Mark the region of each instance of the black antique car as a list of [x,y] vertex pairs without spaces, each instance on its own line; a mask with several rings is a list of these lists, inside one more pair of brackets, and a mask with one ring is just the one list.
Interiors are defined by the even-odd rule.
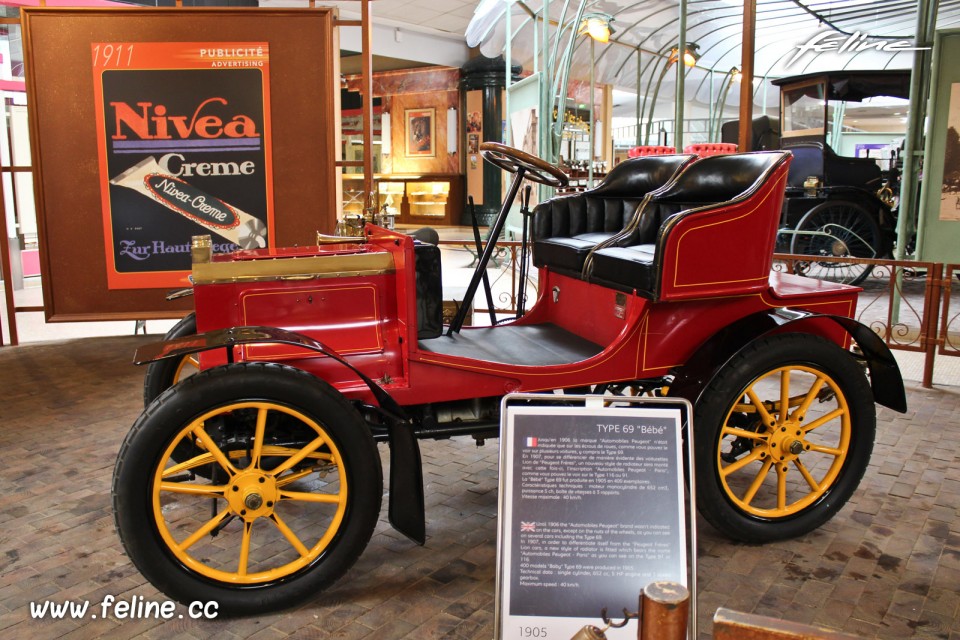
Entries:
[[[792,151],[794,158],[789,173],[777,250],[784,253],[855,258],[881,258],[889,255],[895,239],[899,182],[899,149],[905,128],[910,70],[890,71],[842,71],[801,75],[775,80],[781,91],[781,148]],[[852,284],[862,283],[872,269],[871,265],[830,261],[795,262],[793,271],[814,277]],[[837,149],[854,150],[855,156],[841,155]]]

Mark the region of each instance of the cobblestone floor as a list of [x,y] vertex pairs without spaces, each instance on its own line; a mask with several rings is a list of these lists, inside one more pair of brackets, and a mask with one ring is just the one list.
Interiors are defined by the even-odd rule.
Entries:
[[[139,412],[142,370],[128,364],[136,345],[147,340],[142,337],[84,339],[0,349],[0,592],[0,637],[17,639],[68,638],[369,638],[378,640],[426,638],[488,639],[493,637],[497,491],[497,441],[478,449],[468,438],[423,443],[429,541],[419,548],[388,528],[384,513],[371,543],[354,568],[337,585],[293,611],[226,621],[134,621],[110,619],[31,620],[30,602],[91,601],[95,608],[106,594],[155,602],[164,599],[129,563],[116,536],[110,506],[111,472],[121,439]],[[829,524],[803,538],[762,546],[735,544],[718,536],[706,523],[699,523],[700,638],[708,638],[712,613],[720,606],[840,629],[868,638],[960,638],[960,387],[925,389],[909,384],[910,413],[903,415],[880,409],[878,436],[871,464],[856,495]]]

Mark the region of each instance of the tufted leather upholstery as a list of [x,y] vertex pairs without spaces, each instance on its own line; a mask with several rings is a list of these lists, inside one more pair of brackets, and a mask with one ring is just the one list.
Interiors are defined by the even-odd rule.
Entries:
[[715,155],[737,153],[737,145],[730,143],[699,143],[689,145],[684,148],[684,153],[691,153],[701,157],[707,157]]
[[635,241],[626,246],[599,248],[590,255],[588,279],[626,291],[635,291],[655,299],[658,291],[660,266],[658,260],[668,239],[669,231],[677,220],[692,215],[713,212],[746,199],[758,190],[766,176],[789,156],[782,152],[759,152],[745,154],[713,156],[701,159],[690,165],[667,187],[655,194],[644,210]]
[[[611,170],[603,182],[594,188],[581,193],[555,197],[538,204],[533,211],[534,265],[579,275],[588,254],[595,246],[616,236],[630,224],[645,196],[668,183],[685,166],[693,160],[692,155],[672,155],[643,157],[623,161]],[[630,244],[635,238],[629,234],[618,244]]]
[[645,146],[636,146],[628,150],[627,154],[629,158],[644,157],[654,155],[667,155],[676,153],[675,147],[669,146],[643,145]]

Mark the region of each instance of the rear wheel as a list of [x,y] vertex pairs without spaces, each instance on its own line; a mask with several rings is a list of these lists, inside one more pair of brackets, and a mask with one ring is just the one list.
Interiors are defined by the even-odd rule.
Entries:
[[[138,419],[122,445],[114,474],[113,491],[115,517],[121,541],[134,564],[155,587],[179,601],[218,601],[220,614],[262,612],[286,607],[317,593],[336,580],[354,563],[370,539],[380,511],[382,476],[378,453],[364,421],[350,403],[333,388],[306,373],[278,365],[245,363],[207,370],[166,391]],[[191,456],[182,460],[179,454],[187,447]]]
[[[883,240],[880,228],[871,213],[861,205],[847,201],[826,201],[814,207],[803,216],[798,223],[791,243],[790,252],[794,254],[829,257],[879,258],[882,254]],[[797,262],[794,268],[796,273],[819,279],[850,284],[859,284],[872,272],[872,265],[852,263],[817,261]]]
[[717,529],[732,538],[748,542],[763,542],[803,535],[827,522],[849,500],[868,464],[875,432],[875,411],[867,379],[851,355],[830,342],[809,334],[783,334],[759,340],[738,353],[715,377],[704,392],[695,412],[698,507],[706,519]]

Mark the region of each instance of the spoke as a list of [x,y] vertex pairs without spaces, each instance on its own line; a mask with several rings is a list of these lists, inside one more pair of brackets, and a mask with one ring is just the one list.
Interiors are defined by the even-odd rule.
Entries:
[[803,418],[815,399],[816,399],[825,382],[825,378],[818,375],[816,381],[812,384],[801,405],[791,414],[790,419],[795,421]]
[[814,493],[820,492],[820,487],[800,459],[795,459],[794,462],[795,465]]
[[331,494],[313,493],[289,491],[281,491],[280,496],[281,500],[291,500],[330,504],[339,504],[341,501],[341,496],[337,494]]
[[321,436],[311,442],[295,454],[289,458],[282,464],[270,472],[275,478],[294,466],[316,450],[325,442],[324,438]]
[[162,474],[162,478],[167,478],[175,475],[183,471],[188,471],[197,467],[213,463],[215,458],[209,453],[203,453],[195,457],[165,469]]
[[238,575],[243,576],[247,574],[252,526],[252,522],[244,521],[244,530],[242,536],[239,561],[238,570]]
[[753,388],[751,388],[746,392],[751,402],[756,408],[765,427],[770,428],[775,421],[763,403],[759,398]]
[[812,422],[804,426],[803,429],[804,433],[808,433],[844,414],[845,410],[841,407],[836,409]]
[[180,551],[185,551],[213,530],[229,515],[230,511],[229,507],[220,512],[184,541],[177,546]]
[[308,476],[315,472],[313,468],[292,473],[276,480],[276,486],[279,488],[283,487],[291,483]]
[[779,423],[782,424],[786,421],[789,414],[790,397],[789,393],[790,383],[790,369],[781,370],[780,399],[780,418]]
[[225,486],[219,485],[200,485],[187,483],[167,482],[161,482],[160,486],[160,490],[175,493],[213,497],[224,497]]
[[755,440],[766,440],[766,434],[762,434],[755,432],[733,427],[724,427],[722,430],[721,437],[728,435],[744,438]]
[[198,438],[207,450],[220,465],[231,476],[236,475],[237,470],[228,459],[212,438],[206,433],[202,424],[198,424],[194,427],[193,432]]
[[760,459],[761,452],[759,449],[755,449],[743,458],[720,469],[719,471],[720,475],[724,478],[738,471],[751,463]]
[[772,459],[766,459],[744,496],[742,500],[746,505],[750,504],[763,482],[772,464]]
[[303,544],[292,530],[282,521],[278,515],[275,512],[270,515],[270,518],[287,540],[297,551],[302,556],[307,556],[309,551]]
[[186,363],[198,369],[200,368],[199,358],[195,356],[191,355],[191,356],[186,357]]
[[839,457],[844,454],[840,449],[836,448],[830,447],[814,444],[809,444],[809,450],[834,456],[835,457]]
[[263,449],[263,444],[265,428],[268,410],[266,407],[260,407],[258,412],[254,438],[254,444],[251,456],[251,460],[249,468],[254,469],[259,469],[261,456]]
[[787,474],[786,467],[782,467],[778,464],[776,468],[777,476],[777,508],[783,511],[786,507],[786,478]]

